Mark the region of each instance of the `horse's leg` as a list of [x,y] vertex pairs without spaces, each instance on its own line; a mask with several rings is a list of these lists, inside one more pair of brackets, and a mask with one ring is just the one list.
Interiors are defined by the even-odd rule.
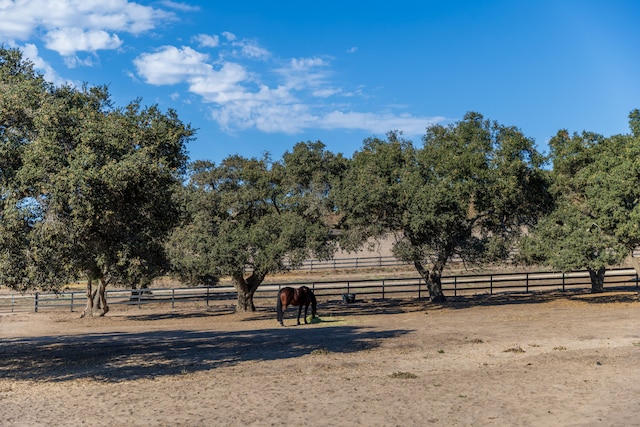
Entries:
[[305,307],[304,322],[305,324],[309,323],[307,322],[307,318],[308,308],[310,303],[308,301],[306,304],[305,302]]
[[284,326],[283,321],[283,317],[282,308],[283,307],[279,306],[277,308],[277,320],[281,326]]
[[287,304],[283,304],[282,306],[282,310],[280,314],[280,324],[283,326],[285,326],[283,322],[284,316],[289,305]]
[[277,319],[281,326],[284,326],[283,321],[283,311],[282,306],[281,293],[279,292],[276,306],[277,314]]
[[[298,311],[297,324],[300,325],[300,318],[302,309],[302,305],[304,304],[300,304],[299,307]],[[306,317],[305,319],[305,324],[306,322]]]

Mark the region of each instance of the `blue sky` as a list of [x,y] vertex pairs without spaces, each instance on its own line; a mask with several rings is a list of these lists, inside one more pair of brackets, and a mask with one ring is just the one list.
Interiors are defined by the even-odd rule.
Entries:
[[163,109],[174,108],[183,120],[199,130],[188,148],[191,160],[208,159],[217,162],[234,153],[251,158],[269,152],[275,160],[298,141],[321,140],[332,151],[351,156],[368,136],[383,137],[388,130],[399,130],[418,145],[427,125],[459,121],[467,111],[476,111],[499,123],[519,127],[545,153],[548,141],[560,128],[575,132],[586,130],[608,135],[628,133],[628,112],[640,106],[640,2],[634,0],[408,1],[254,1],[0,0],[0,44],[20,48],[53,83],[107,85],[118,107],[140,96],[144,105],[157,104]]

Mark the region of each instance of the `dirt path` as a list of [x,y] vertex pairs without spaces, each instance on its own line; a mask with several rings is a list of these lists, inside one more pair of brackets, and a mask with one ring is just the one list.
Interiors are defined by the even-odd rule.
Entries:
[[106,318],[79,319],[74,313],[0,315],[0,426],[238,426],[305,425],[309,426],[540,425],[640,425],[640,383],[640,303],[635,292],[600,295],[534,295],[497,297],[455,302],[444,308],[428,306],[422,301],[378,301],[346,305],[326,302],[319,305],[320,322],[296,327],[294,309],[288,310],[284,328],[278,327],[273,309],[267,306],[250,315],[229,314],[227,308],[136,308],[111,311]]

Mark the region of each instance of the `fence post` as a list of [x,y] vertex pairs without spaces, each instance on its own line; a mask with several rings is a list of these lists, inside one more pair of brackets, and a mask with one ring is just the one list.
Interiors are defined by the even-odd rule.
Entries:
[[175,308],[175,288],[172,288],[172,308]]
[[490,295],[493,295],[493,274],[490,274]]
[[566,273],[562,272],[562,290],[564,293],[565,289],[565,274]]
[[74,304],[74,293],[72,290],[71,294],[70,311],[73,312]]
[[419,278],[418,281],[418,299],[422,298],[421,297],[421,278]]
[[385,297],[385,281],[383,278],[382,283],[382,298],[384,301]]
[[38,306],[39,292],[36,292],[34,298],[34,312],[38,313]]
[[141,309],[141,302],[142,288],[138,289],[138,304],[137,304],[139,309]]
[[526,281],[525,279],[526,287],[526,293],[530,292],[529,291],[529,274],[528,272],[524,274],[526,274]]
[[457,276],[454,276],[454,297],[457,297]]
[[210,290],[210,286],[207,286],[206,301],[206,307],[209,307],[209,298]]

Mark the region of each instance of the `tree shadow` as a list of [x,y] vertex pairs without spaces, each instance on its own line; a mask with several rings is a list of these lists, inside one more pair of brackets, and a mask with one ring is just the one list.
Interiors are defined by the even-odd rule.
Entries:
[[[348,304],[338,300],[324,301],[319,302],[317,311],[320,318],[326,320],[331,316],[341,317],[346,316],[359,316],[385,314],[397,314],[416,311],[424,311],[426,299],[381,299],[359,300]],[[165,312],[157,312],[134,314],[126,314],[126,320],[145,322],[164,320],[207,318],[211,318],[232,315],[236,316],[236,320],[240,322],[266,321],[273,320],[276,325],[276,311],[275,306],[257,306],[255,312],[239,313],[235,312],[235,305],[212,305],[205,310],[197,309],[193,311],[187,310],[180,310]],[[284,320],[286,326],[292,326],[296,324],[298,306],[291,306],[285,311]],[[301,322],[304,316],[304,308],[302,309]],[[310,308],[307,316],[311,315]]]
[[340,325],[317,328],[278,328],[253,331],[249,330],[225,332],[178,330],[135,333],[107,333],[7,339],[0,341],[0,377],[22,380],[49,381],[61,382],[87,378],[102,381],[112,382],[184,374],[235,365],[247,361],[265,361],[297,358],[319,350],[337,353],[350,353],[378,347],[383,340],[400,336],[411,331],[405,330],[380,331],[369,328]]
[[191,311],[182,310],[162,312],[157,312],[134,314],[127,313],[126,318],[127,320],[144,322],[164,320],[183,319],[210,318],[230,315],[235,313],[235,306],[220,306],[215,308],[208,308],[205,310],[199,309]]
[[619,303],[636,302],[640,301],[640,297],[635,287],[624,287],[608,288],[602,293],[591,293],[590,290],[567,290],[563,291],[557,290],[552,291],[524,292],[508,292],[489,295],[489,294],[469,296],[448,297],[448,301],[442,304],[429,304],[427,308],[442,308],[463,309],[475,306],[494,306],[507,305],[538,304],[561,300],[581,301],[587,303],[597,304],[598,303]]
[[640,296],[637,291],[631,291],[622,288],[618,290],[611,289],[601,293],[592,294],[592,293],[581,294],[569,297],[572,300],[578,300],[584,302],[593,304],[616,303],[623,303],[636,302],[640,301]]
[[425,310],[426,299],[419,299],[413,298],[411,299],[380,299],[358,300],[352,303],[347,303],[336,301],[330,301],[324,302],[318,306],[318,314],[322,317],[323,313],[335,316],[362,316],[392,314],[398,314]]

